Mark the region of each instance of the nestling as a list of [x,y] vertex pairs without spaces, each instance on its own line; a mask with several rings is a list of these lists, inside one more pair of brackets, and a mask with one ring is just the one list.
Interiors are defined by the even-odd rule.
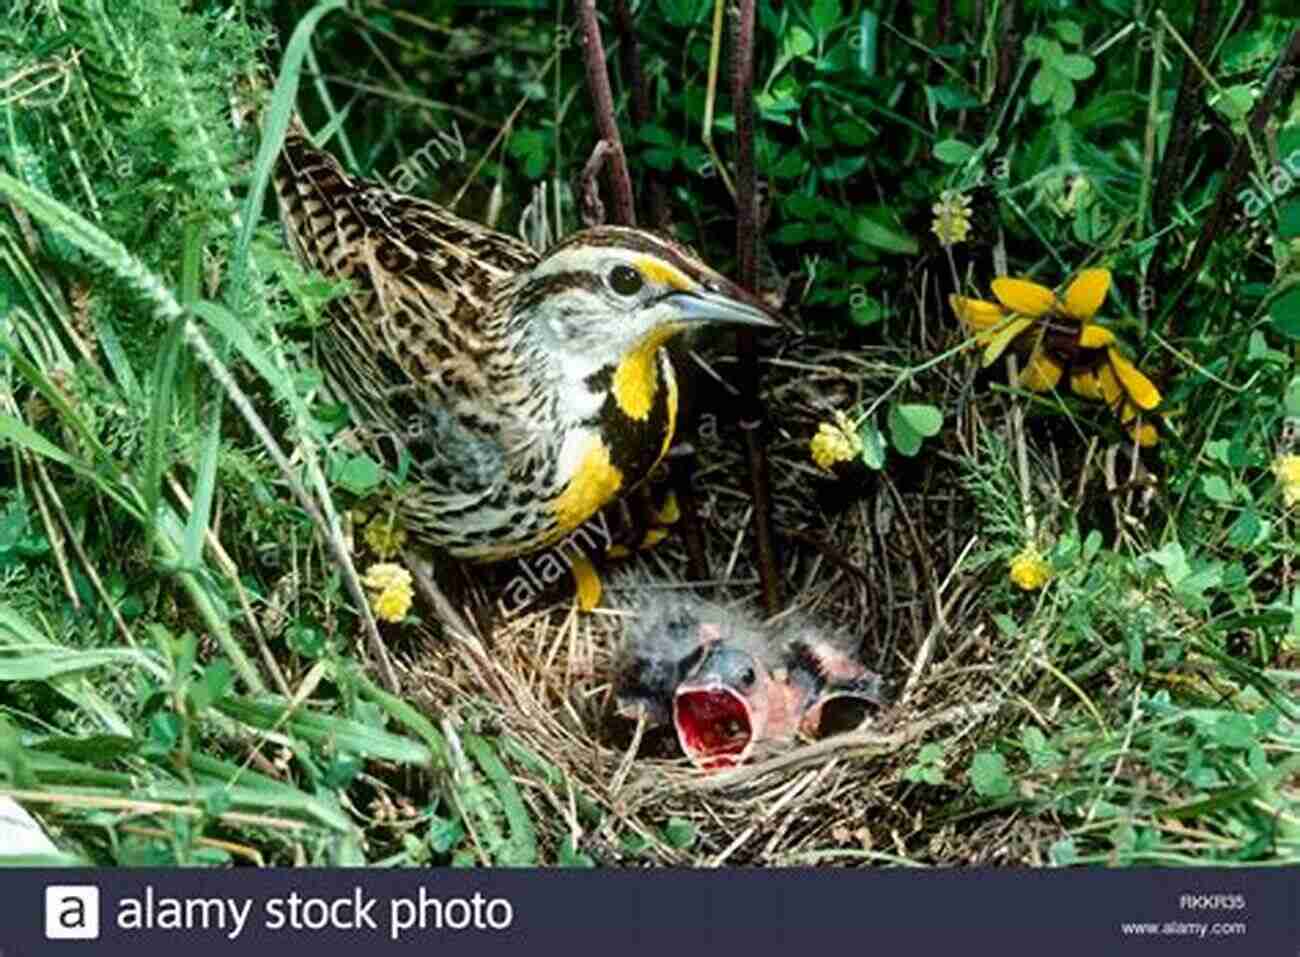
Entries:
[[673,722],[682,751],[700,768],[715,769],[736,765],[802,735],[810,738],[819,732],[824,704],[835,698],[850,697],[883,705],[882,680],[857,659],[852,638],[820,627],[806,618],[786,616],[769,626],[743,612],[725,608],[684,593],[666,594],[642,587],[632,599],[638,615],[627,626],[617,666],[616,697],[619,713],[636,719],[643,710],[650,724]]

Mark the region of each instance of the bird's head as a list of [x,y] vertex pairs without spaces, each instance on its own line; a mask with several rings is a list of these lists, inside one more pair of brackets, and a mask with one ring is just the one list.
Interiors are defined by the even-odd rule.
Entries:
[[589,378],[604,369],[616,369],[630,362],[653,365],[654,354],[675,334],[722,322],[774,328],[778,317],[762,302],[703,263],[684,246],[665,237],[633,228],[599,227],[578,232],[550,249],[535,267],[518,277],[512,298],[513,318],[523,321],[530,344],[546,356],[557,374],[571,381]]

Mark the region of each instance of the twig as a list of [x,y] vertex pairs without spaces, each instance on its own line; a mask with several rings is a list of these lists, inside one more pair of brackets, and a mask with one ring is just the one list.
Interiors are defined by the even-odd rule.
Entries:
[[1176,315],[1179,303],[1198,276],[1208,257],[1210,248],[1227,226],[1239,186],[1249,169],[1253,158],[1252,139],[1262,135],[1277,104],[1286,100],[1295,84],[1297,69],[1300,64],[1300,28],[1293,31],[1286,47],[1281,54],[1264,91],[1251,113],[1244,134],[1237,140],[1226,177],[1220,186],[1216,200],[1189,260],[1177,283],[1173,300],[1165,308],[1163,314],[1170,323]]
[[33,466],[40,481],[32,485],[44,519],[48,517],[40,492],[43,486],[45,494],[56,510],[68,542],[77,556],[87,577],[100,600],[108,610],[116,628],[129,646],[137,647],[134,637],[122,617],[118,606],[109,595],[100,576],[81,543],[43,463],[33,456]]
[[580,214],[585,227],[601,225],[605,222],[605,209],[600,197],[596,179],[610,153],[610,144],[605,140],[599,140],[595,146],[581,173],[576,193],[581,207]]
[[[1196,122],[1199,115],[1199,92],[1205,80],[1198,75],[1197,62],[1189,60],[1184,66],[1172,116],[1172,123],[1152,202],[1151,220],[1153,228],[1158,231],[1158,239],[1150,260],[1151,273],[1147,286],[1151,289],[1162,288],[1164,280],[1164,257],[1168,234],[1163,228],[1168,225],[1175,195],[1183,181]],[[1195,60],[1202,64],[1208,60],[1214,39],[1214,27],[1219,17],[1219,0],[1199,0],[1192,36],[1192,49]],[[1162,19],[1161,29],[1176,30]]]
[[697,462],[695,446],[689,443],[683,443],[671,451],[670,486],[676,497],[681,518],[678,523],[687,555],[687,572],[692,581],[703,581],[711,577],[693,485]]
[[[1153,225],[1158,229],[1167,223],[1173,200],[1183,179],[1195,124],[1199,111],[1195,106],[1202,83],[1194,63],[1188,62],[1184,66],[1172,116],[1172,124],[1153,198],[1152,213]],[[1200,63],[1206,63],[1214,38],[1214,28],[1219,16],[1219,0],[1199,0],[1192,36],[1192,49]],[[1158,252],[1151,262],[1159,263]],[[1161,29],[1167,25],[1162,19]]]
[[[620,57],[624,82],[629,90],[629,111],[633,123],[638,129],[651,121],[652,117],[649,97],[642,73],[639,50],[632,16],[627,0],[615,0],[613,7],[619,33]],[[663,182],[654,170],[646,170],[644,174],[645,193],[648,197],[648,220],[655,229],[667,230],[669,226],[666,189]]]
[[[737,147],[736,171],[738,283],[747,290],[756,291],[758,278],[757,187],[754,140],[753,65],[755,14],[755,0],[741,0],[733,37],[732,64],[732,95]],[[769,616],[781,610],[781,589],[770,519],[771,511],[769,467],[764,440],[765,412],[759,396],[759,371],[754,330],[745,328],[737,333],[741,403],[746,412],[739,418],[748,453],[753,501],[753,525],[757,561],[765,609]]]
[[[386,687],[397,694],[400,688],[394,669],[383,643],[358,575],[339,534],[337,522],[328,520],[300,482],[293,467],[244,391],[218,357],[194,320],[187,320],[182,328],[185,339],[224,390],[230,400],[256,435],[283,475],[299,505],[313,522],[338,565],[344,582],[362,620],[371,652],[375,655]],[[314,455],[305,455],[305,459],[316,485],[325,486]],[[333,513],[328,502],[323,502],[326,509]]]
[[725,5],[724,0],[715,0],[714,15],[711,32],[709,65],[707,79],[705,104],[701,135],[702,140],[712,159],[714,167],[731,197],[735,200],[737,196],[736,190],[726,166],[722,161],[713,140],[712,132],[717,93],[723,19]]
[[614,107],[596,9],[595,0],[578,0],[578,17],[583,39],[583,56],[587,74],[587,84],[593,103],[597,128],[601,138],[608,143],[611,151],[607,167],[614,210],[614,221],[622,225],[631,226],[637,225],[631,183],[624,151],[614,113]]

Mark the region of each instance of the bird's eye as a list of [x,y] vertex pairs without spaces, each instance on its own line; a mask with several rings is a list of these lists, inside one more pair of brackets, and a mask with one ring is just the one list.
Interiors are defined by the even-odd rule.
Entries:
[[754,683],[756,676],[754,670],[751,668],[746,668],[740,677],[741,685],[744,687],[748,687]]
[[607,277],[610,288],[619,295],[624,296],[634,295],[642,289],[643,279],[640,273],[632,267],[621,263],[612,269]]

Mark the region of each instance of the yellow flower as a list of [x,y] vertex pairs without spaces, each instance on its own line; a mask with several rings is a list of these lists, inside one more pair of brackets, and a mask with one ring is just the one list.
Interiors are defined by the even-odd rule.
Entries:
[[827,422],[820,423],[818,433],[810,440],[810,454],[817,466],[825,471],[832,472],[834,464],[855,459],[862,452],[862,443],[852,423],[842,411],[835,411],[835,423]]
[[1011,581],[1023,590],[1032,591],[1042,588],[1051,578],[1051,568],[1034,545],[1028,544],[1010,561],[1009,576]]
[[368,569],[362,581],[371,592],[370,601],[373,612],[379,619],[391,622],[399,622],[404,618],[412,603],[413,594],[411,585],[412,578],[409,572],[400,565],[393,563],[377,563]]
[[378,619],[394,623],[402,621],[405,617],[412,603],[412,592],[409,586],[388,588],[376,595],[372,595],[371,600],[372,610]]
[[[1058,382],[1070,357],[1062,357],[1063,347],[1083,346],[1085,335],[1099,340],[1114,337],[1101,328],[1096,334],[1089,331],[1090,321],[1099,309],[1109,289],[1111,275],[1107,269],[1086,269],[1079,273],[1060,299],[1050,289],[1029,280],[1001,277],[992,282],[993,293],[1006,309],[1022,317],[1026,329],[1032,322],[1048,318],[1048,322],[1020,376],[1019,385],[1034,391],[1050,391]],[[1011,339],[1007,339],[991,358],[986,354],[986,365],[996,358]],[[1056,317],[1064,319],[1060,324],[1050,321]]]
[[392,587],[408,587],[411,583],[411,575],[404,567],[395,563],[376,563],[368,568],[363,580],[366,587],[376,591],[382,591]]
[[949,297],[953,310],[976,335],[976,342],[985,347],[983,364],[988,367],[1016,339],[1038,324],[1039,336],[1017,384],[1037,393],[1054,389],[1068,368],[1071,391],[1085,399],[1106,401],[1141,446],[1154,445],[1159,435],[1153,426],[1140,420],[1138,412],[1154,410],[1162,398],[1154,383],[1117,349],[1115,334],[1091,321],[1104,301],[1112,277],[1107,269],[1089,269],[1081,271],[1060,298],[1046,287],[1026,279],[1002,277],[991,283],[997,304],[958,296]]
[[1279,455],[1273,464],[1273,470],[1282,489],[1283,501],[1288,508],[1293,507],[1300,502],[1300,454]]
[[940,200],[932,206],[935,217],[932,224],[931,230],[943,246],[947,247],[965,241],[969,235],[971,227],[971,199],[956,190],[944,190],[940,195]]
[[394,518],[380,514],[375,516],[365,527],[364,539],[368,547],[379,556],[386,559],[398,554],[404,545],[407,537],[406,530],[399,525]]

